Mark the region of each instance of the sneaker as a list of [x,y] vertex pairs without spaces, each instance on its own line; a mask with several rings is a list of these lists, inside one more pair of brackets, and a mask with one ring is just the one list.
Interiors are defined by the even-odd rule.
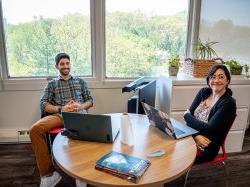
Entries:
[[41,180],[40,187],[53,187],[57,185],[55,184],[58,184],[62,177],[61,176],[58,172],[54,171],[52,175],[48,176],[41,177]]
[[87,183],[84,182],[78,179],[75,179],[75,181],[76,187],[87,187]]

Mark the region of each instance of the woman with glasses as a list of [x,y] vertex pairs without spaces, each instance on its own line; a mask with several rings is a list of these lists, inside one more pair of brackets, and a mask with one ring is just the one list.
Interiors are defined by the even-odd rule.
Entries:
[[215,65],[211,70],[208,75],[206,79],[208,87],[203,88],[199,91],[194,100],[191,106],[184,114],[184,118],[188,126],[196,129],[199,133],[193,136],[196,143],[198,149],[195,164],[204,162],[212,160],[215,158],[219,151],[220,146],[223,142],[236,116],[236,101],[232,96],[232,92],[230,88],[228,88],[231,78],[230,74],[226,66],[222,65]]

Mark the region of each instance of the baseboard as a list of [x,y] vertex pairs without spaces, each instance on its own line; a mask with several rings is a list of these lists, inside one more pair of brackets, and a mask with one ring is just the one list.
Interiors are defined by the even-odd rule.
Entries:
[[1,129],[0,134],[0,143],[26,143],[30,142],[29,134],[27,129]]

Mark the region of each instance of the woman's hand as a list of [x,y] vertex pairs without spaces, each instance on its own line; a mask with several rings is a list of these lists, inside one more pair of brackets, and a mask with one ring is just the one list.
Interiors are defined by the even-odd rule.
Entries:
[[184,115],[188,113],[191,113],[189,109],[187,109],[184,113]]
[[197,137],[196,135],[194,139],[195,141],[197,146],[200,150],[204,150],[204,148],[205,148],[212,142],[206,137],[201,135],[197,135]]
[[190,114],[191,113],[189,109],[188,109],[184,112],[183,116],[184,122],[185,120],[184,116],[187,114]]

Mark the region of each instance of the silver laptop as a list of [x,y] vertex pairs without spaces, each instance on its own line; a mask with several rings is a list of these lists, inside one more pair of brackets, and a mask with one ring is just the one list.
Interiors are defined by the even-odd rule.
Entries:
[[75,139],[89,141],[93,141],[106,143],[110,143],[114,142],[115,138],[117,137],[119,130],[119,124],[113,123],[112,124],[111,116],[109,115],[86,114],[81,113],[67,112],[62,112],[62,116],[64,121],[64,130],[62,134],[72,139]]
[[176,139],[179,139],[188,136],[198,133],[196,130],[186,125],[181,122],[169,117],[167,114],[145,103],[141,102],[145,112],[149,119],[150,123],[151,124],[160,129],[160,130]]

